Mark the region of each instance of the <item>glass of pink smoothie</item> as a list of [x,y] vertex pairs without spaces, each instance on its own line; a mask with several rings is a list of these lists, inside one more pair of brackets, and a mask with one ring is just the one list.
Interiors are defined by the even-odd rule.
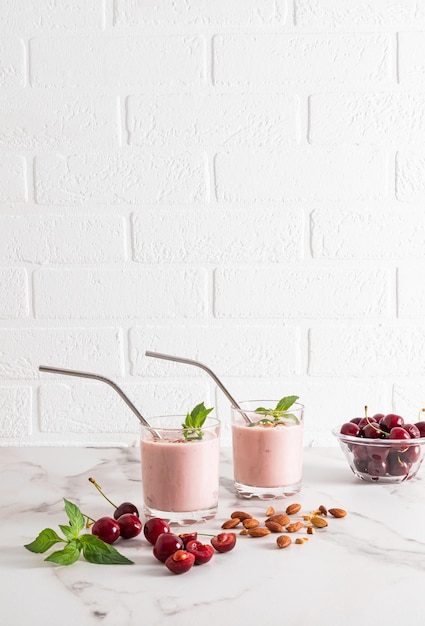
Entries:
[[[276,407],[277,400],[255,400],[239,402],[240,409],[232,408],[232,437],[235,489],[240,496],[248,498],[255,497],[262,499],[268,499],[288,497],[299,492],[301,488],[303,453],[303,405],[295,403],[289,409],[270,419],[263,414],[254,411],[259,407]],[[252,423],[247,423],[244,415],[248,416]]]
[[160,517],[172,524],[184,525],[213,518],[217,513],[219,483],[219,457],[220,423],[218,419],[208,416],[201,429],[202,438],[186,437],[181,424],[186,420],[184,415],[153,417],[149,419],[151,429],[142,426],[141,446],[142,477],[144,512],[146,517]]

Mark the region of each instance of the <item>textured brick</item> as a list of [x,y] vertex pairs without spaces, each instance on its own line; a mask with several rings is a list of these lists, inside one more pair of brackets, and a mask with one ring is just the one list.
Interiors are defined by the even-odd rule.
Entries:
[[397,153],[396,162],[396,196],[398,200],[405,202],[417,202],[422,203],[425,199],[425,151],[422,147],[421,149],[403,150]]
[[29,91],[15,90],[6,94],[0,94],[0,147],[13,150],[18,149],[41,151],[51,149],[61,149],[75,151],[77,147],[88,147],[92,149],[97,147],[110,148],[118,145],[117,112],[117,105],[115,96],[98,96],[53,90],[33,89]]
[[25,46],[23,42],[16,38],[10,38],[6,37],[0,37],[0,87],[23,87],[26,82]]
[[417,142],[423,143],[425,139],[425,94],[403,93],[389,93],[323,94],[313,95],[310,99],[310,116],[309,137],[310,143],[325,144],[357,144],[362,143],[385,144],[390,143],[403,144]]
[[386,34],[291,34],[258,33],[254,34],[224,34],[214,36],[214,84],[222,86],[254,86],[269,87],[275,90],[287,86],[304,86],[310,88],[328,88],[345,84],[351,88],[371,84],[385,85],[389,82],[391,75],[391,50],[390,37]]
[[362,29],[373,30],[388,29],[395,30],[403,28],[416,28],[425,26],[425,6],[416,0],[352,0],[348,3],[341,2],[341,0],[295,0],[295,24],[301,28],[324,29],[328,30],[339,29],[348,29],[348,33],[355,29]]
[[215,290],[214,313],[219,318],[277,318],[351,318],[378,317],[388,314],[389,305],[390,275],[388,270],[317,269],[303,270],[293,270],[271,267],[216,269],[215,274]]
[[28,316],[29,312],[28,283],[26,270],[19,268],[0,268],[0,319],[4,319],[23,318]]
[[90,31],[100,30],[103,26],[104,0],[38,0],[34,2],[27,0],[2,0],[0,4],[0,31],[6,32],[35,33],[41,31],[57,31],[64,32],[86,30]]
[[398,315],[402,318],[419,318],[423,319],[425,308],[425,293],[424,289],[425,281],[425,267],[422,262],[422,266],[415,265],[414,267],[404,266],[398,269],[397,277],[398,307]]
[[95,215],[89,217],[85,215],[63,216],[6,216],[0,217],[0,261],[15,262],[46,263],[89,263],[110,262],[124,260],[126,256],[125,225],[123,217],[117,216]]
[[268,201],[273,202],[311,200],[361,200],[384,199],[387,193],[388,168],[387,157],[383,152],[367,148],[336,149],[322,148],[296,148],[291,150],[272,151],[268,150],[246,151],[236,151],[217,154],[215,161],[216,181],[216,192],[218,201],[239,202]]
[[[66,384],[45,384],[41,386],[39,395],[40,405],[40,428],[42,432],[64,433],[69,432],[84,433],[114,433],[131,432],[138,433],[140,425],[138,419],[113,389],[103,384],[87,384],[81,381],[71,386]],[[138,385],[118,384],[146,419],[154,415],[175,414],[185,414],[200,402],[204,401],[209,407],[213,406],[209,397],[209,390],[207,382],[196,381],[161,382],[156,380],[138,383]]]
[[131,329],[130,334],[130,359],[132,366],[132,373],[137,376],[205,376],[209,379],[208,375],[197,367],[162,360],[145,356],[146,350],[184,357],[197,360],[210,367],[220,379],[224,376],[248,376],[260,378],[274,376],[284,376],[297,373],[299,368],[299,330],[295,327],[285,327],[281,324],[272,324],[263,321],[257,324],[220,326],[191,324],[189,329],[182,325],[148,325]]
[[[398,34],[398,73],[399,81],[403,88],[407,87],[423,91],[425,88],[425,28],[423,32],[402,32]],[[424,6],[422,10],[425,10]]]
[[191,318],[204,316],[206,305],[206,275],[203,269],[178,268],[149,268],[136,271],[125,269],[100,270],[96,269],[66,270],[37,270],[33,276],[34,287],[35,317],[47,319],[126,319],[160,317],[170,318],[181,317]]
[[[108,88],[141,89],[146,86],[161,85],[170,88],[184,88],[200,86],[205,81],[205,43],[201,38],[194,36],[169,36],[127,38],[106,36],[102,37],[45,37],[35,38],[30,41],[30,79],[33,86],[45,87],[96,88],[105,89],[106,84]],[[140,62],[148,58],[150,62]]]
[[0,155],[0,202],[22,202],[26,201],[27,197],[26,168],[26,163],[24,158],[16,155],[9,155]]
[[425,225],[422,208],[408,210],[391,207],[383,207],[372,211],[367,210],[333,211],[324,209],[316,210],[311,214],[311,247],[313,256],[317,258],[349,260],[368,259],[381,259],[391,261],[395,259],[412,258],[425,258],[424,242],[425,238]]
[[173,95],[150,95],[130,96],[127,100],[127,123],[128,141],[129,145],[180,146],[217,145],[229,147],[251,144],[259,146],[268,145],[275,147],[281,145],[291,145],[299,143],[300,129],[300,118],[298,98],[281,94],[267,96],[239,94],[216,94],[200,95],[179,94]]
[[31,388],[27,387],[6,387],[2,386],[0,389],[0,438],[18,438],[31,434]]
[[310,353],[309,374],[315,376],[333,376],[344,377],[349,376],[381,378],[387,376],[395,377],[406,376],[423,376],[425,372],[425,362],[423,357],[425,346],[425,329],[421,327],[375,326],[360,327],[350,326],[335,326],[329,327],[315,328],[310,331]]
[[0,328],[0,375],[5,379],[34,379],[51,376],[57,379],[56,375],[42,374],[38,372],[39,365],[55,366],[98,373],[107,376],[120,376],[123,372],[123,338],[120,330],[112,328],[69,328]]
[[303,255],[304,230],[303,217],[301,211],[291,210],[282,211],[248,210],[245,206],[244,210],[223,210],[218,212],[202,209],[195,211],[165,211],[151,210],[133,214],[133,260],[145,263],[168,262],[202,263],[239,262],[253,263],[260,262],[271,262],[275,263],[300,259]]
[[48,155],[37,157],[35,162],[36,200],[38,204],[80,204],[86,202],[98,204],[132,204],[142,202],[157,203],[199,202],[205,200],[207,195],[206,181],[207,173],[204,155],[187,153],[175,155],[169,154],[159,155],[145,152],[136,156],[118,153],[77,154],[73,156]]
[[224,0],[215,0],[211,2],[192,0],[181,2],[170,0],[114,0],[114,24],[119,26],[172,25],[181,26],[186,25],[202,27],[209,26],[259,26],[267,24],[282,25],[287,17],[287,0]]

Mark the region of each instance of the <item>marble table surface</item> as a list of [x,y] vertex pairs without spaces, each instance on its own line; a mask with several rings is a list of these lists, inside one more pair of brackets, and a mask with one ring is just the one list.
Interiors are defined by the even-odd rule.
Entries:
[[[62,497],[75,502],[86,513],[98,517],[111,514],[112,510],[87,480],[92,475],[113,500],[141,502],[140,464],[138,448],[6,448],[1,449],[0,513],[1,525],[0,593],[1,621],[2,626],[20,626],[34,624],[70,626],[100,624],[105,626],[214,624],[259,625],[386,624],[422,625],[424,621],[422,600],[425,578],[425,476],[423,467],[414,481],[395,486],[363,483],[352,475],[339,448],[309,448],[305,449],[303,487],[298,497],[273,502],[276,510],[282,512],[290,502],[300,502],[305,513],[321,505],[345,508],[349,514],[343,519],[329,519],[328,527],[313,534],[307,543],[278,550],[275,534],[259,539],[239,536],[234,550],[226,554],[215,554],[210,562],[177,577],[153,558],[151,547],[142,536],[126,542],[120,539],[114,546],[136,563],[128,566],[89,564],[82,559],[70,566],[58,566],[44,561],[44,555],[30,553],[22,547],[47,526],[59,531],[58,524],[67,524]],[[199,532],[219,533],[223,522],[234,509],[244,509],[263,521],[267,503],[238,499],[233,491],[231,455],[225,448],[222,452],[220,504],[217,518],[195,526]]]

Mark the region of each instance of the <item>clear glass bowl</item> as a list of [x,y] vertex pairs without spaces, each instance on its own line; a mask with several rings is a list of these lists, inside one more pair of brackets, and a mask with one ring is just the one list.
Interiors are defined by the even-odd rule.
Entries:
[[352,471],[359,478],[365,481],[394,484],[406,481],[415,477],[421,465],[425,455],[425,437],[407,440],[360,438],[341,434],[339,427],[333,429],[332,433],[336,437]]

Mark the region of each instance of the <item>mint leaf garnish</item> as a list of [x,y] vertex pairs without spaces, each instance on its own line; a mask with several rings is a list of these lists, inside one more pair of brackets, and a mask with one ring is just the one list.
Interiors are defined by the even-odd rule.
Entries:
[[43,553],[45,552],[54,545],[59,542],[64,542],[64,539],[57,535],[55,531],[49,528],[47,528],[40,532],[36,539],[32,542],[23,546],[28,550],[35,553]]
[[114,547],[100,540],[97,536],[87,534],[80,537],[84,557],[88,562],[99,564],[132,564],[133,562],[119,553]]
[[214,409],[212,408],[207,409],[203,403],[199,403],[191,412],[192,413],[187,413],[185,422],[182,425],[184,437],[188,440],[202,439],[204,434],[202,430],[201,430],[204,423],[208,414]]
[[[278,422],[283,419],[288,419],[294,421],[294,423],[299,424],[299,419],[295,415],[285,412],[298,400],[299,396],[293,396],[288,396],[281,398],[274,409],[270,408],[259,407],[254,411],[267,416],[274,419],[274,423]],[[270,419],[261,419],[257,424],[265,424],[271,421]]]
[[91,563],[110,564],[132,564],[133,562],[122,555],[114,548],[94,535],[86,533],[80,534],[85,526],[85,517],[77,506],[64,498],[66,512],[69,519],[70,525],[58,525],[66,539],[60,537],[54,530],[47,528],[40,532],[34,541],[24,546],[28,550],[35,553],[43,553],[53,546],[58,543],[65,543],[64,548],[50,554],[45,560],[61,565],[70,565],[78,560],[82,551],[85,559]]
[[74,537],[77,537],[85,525],[85,519],[80,510],[77,506],[64,498],[65,507],[65,511],[68,517],[70,524],[75,532]]
[[75,540],[68,543],[63,550],[57,551],[53,553],[44,559],[46,561],[53,562],[60,565],[71,565],[79,559],[81,548],[77,546]]

